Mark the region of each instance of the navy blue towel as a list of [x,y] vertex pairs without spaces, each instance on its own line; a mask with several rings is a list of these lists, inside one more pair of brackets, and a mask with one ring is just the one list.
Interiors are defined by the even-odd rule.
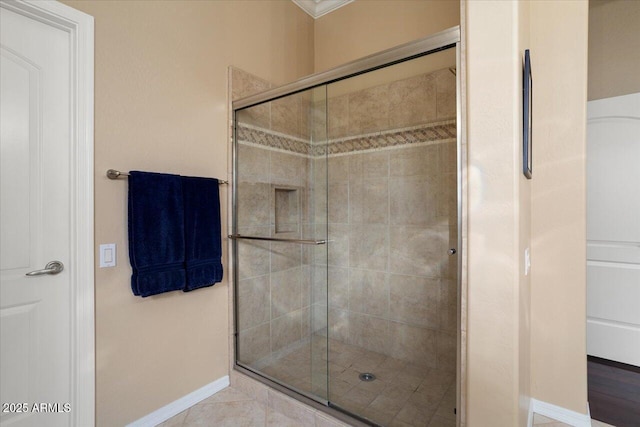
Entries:
[[130,260],[133,271],[131,283],[133,294],[145,297],[169,291],[186,289],[185,257],[184,208],[183,191],[180,176],[166,174],[131,171],[129,175],[128,209],[129,249]]
[[223,270],[221,259],[222,254],[219,191],[219,184],[218,179],[193,177],[182,177],[182,188],[184,199],[185,225],[185,251],[186,281],[185,292],[204,287],[210,286],[222,280]]

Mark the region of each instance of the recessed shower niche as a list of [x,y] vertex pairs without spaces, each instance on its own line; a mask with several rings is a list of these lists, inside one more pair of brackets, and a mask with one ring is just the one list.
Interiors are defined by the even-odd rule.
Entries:
[[274,193],[273,198],[274,202],[275,234],[288,233],[297,233],[300,228],[301,215],[300,204],[300,195],[302,192],[302,188],[298,188],[275,186],[273,187]]
[[[308,398],[326,407],[327,411],[374,425],[456,425],[459,284],[459,239],[456,45],[459,36],[457,28],[422,41],[420,51],[405,49],[403,58],[382,55],[390,65],[380,64],[365,72],[353,64],[335,72],[305,79],[318,84],[285,86],[234,103],[234,140],[233,247],[236,368],[303,400]],[[245,73],[242,77],[245,86],[269,88],[269,84]]]

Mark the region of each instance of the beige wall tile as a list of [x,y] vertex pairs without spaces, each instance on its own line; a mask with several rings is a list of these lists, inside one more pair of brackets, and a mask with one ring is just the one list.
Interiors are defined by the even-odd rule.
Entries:
[[351,156],[339,156],[337,157],[330,157],[326,159],[327,171],[327,179],[329,183],[344,183],[348,181],[349,177],[349,165]]
[[311,328],[312,332],[316,332],[321,331],[327,328],[328,316],[328,310],[327,306],[319,303],[315,303],[312,307]]
[[271,319],[269,311],[270,301],[270,284],[269,275],[264,275],[249,279],[239,280],[237,288],[238,301],[237,308],[237,314],[239,330],[242,331],[247,329],[269,321]]
[[389,231],[390,248],[389,253],[389,271],[393,273],[415,275],[431,277],[440,277],[442,264],[448,261],[446,249],[449,238],[449,228],[435,227],[400,226],[390,226]]
[[336,308],[345,310],[349,308],[349,268],[329,266],[328,269],[328,280],[327,284],[328,288],[328,300],[330,308]]
[[345,310],[330,308],[328,312],[328,337],[343,342],[348,342],[350,330],[349,327],[349,312]]
[[436,178],[431,178],[424,175],[398,178],[390,178],[389,182],[389,186],[394,190],[390,192],[390,223],[400,225],[428,225],[434,223],[437,213],[437,197],[438,183]]
[[443,278],[440,281],[440,300],[438,305],[439,313],[439,329],[453,334],[457,329],[457,280]]
[[271,130],[288,135],[295,136],[302,136],[299,128],[301,107],[300,104],[300,94],[294,94],[276,100],[271,102]]
[[393,321],[389,321],[389,344],[387,348],[389,349],[392,357],[408,361],[414,364],[422,366],[426,366],[435,368],[437,364],[436,332],[430,329],[423,328],[400,323]]
[[349,162],[349,177],[351,178],[361,176],[368,179],[371,178],[377,178],[388,177],[389,173],[389,151],[380,151],[376,152],[362,153],[345,156]]
[[394,82],[389,84],[389,128],[400,128],[435,121],[437,116],[436,103],[436,78],[431,74],[424,74],[415,77]]
[[327,285],[328,271],[327,266],[314,265],[310,267],[312,270],[312,281],[313,285],[311,291],[312,304],[322,304],[327,305],[328,300]]
[[456,79],[454,74],[447,69],[436,72],[437,96],[437,118],[440,120],[451,118],[455,118],[456,114]]
[[329,184],[329,194],[327,195],[328,203],[328,217],[330,223],[347,223],[349,220],[349,207],[350,185],[346,180],[338,183]]
[[349,234],[350,227],[346,224],[329,224],[328,261],[329,265],[345,267],[349,265],[350,255],[350,232]]
[[456,369],[456,358],[457,354],[456,349],[456,338],[455,331],[451,332],[447,332],[437,331],[437,368],[448,372],[455,373]]
[[271,242],[271,271],[273,272],[290,269],[301,265],[302,261],[302,256],[301,245],[284,242]]
[[308,90],[297,95],[300,97],[299,105],[298,124],[298,136],[306,140],[310,140],[313,125],[312,121],[313,95],[314,90]]
[[301,339],[302,335],[301,325],[302,311],[299,310],[275,319],[271,320],[271,351],[276,352]]
[[270,338],[270,324],[267,322],[259,326],[238,332],[238,351],[237,358],[242,362],[250,365],[270,355],[270,349],[271,345]]
[[270,83],[239,68],[232,67],[232,76],[231,74],[232,82],[232,99],[238,99],[264,91],[271,87]]
[[259,181],[268,182],[269,177],[270,159],[271,150],[239,143],[237,155],[238,157],[238,165],[237,169],[238,179],[242,181]]
[[271,182],[277,184],[282,184],[300,187],[306,187],[307,183],[308,167],[309,160],[302,156],[274,151],[271,152],[270,171]]
[[314,228],[316,231],[314,236],[319,239],[324,239],[327,243],[323,245],[314,245],[310,248],[312,257],[311,260],[311,264],[318,266],[326,266],[328,263],[328,256],[330,245],[334,242],[329,241],[328,224],[316,224]]
[[389,151],[390,162],[389,175],[393,177],[402,177],[420,175],[425,175],[431,177],[438,177],[443,168],[442,162],[443,158],[442,153],[442,144],[432,144],[415,147],[406,147],[394,149]]
[[442,173],[457,173],[457,143],[455,140],[449,142],[438,144],[440,148],[440,164]]
[[383,271],[387,269],[389,251],[387,227],[385,225],[373,224],[354,224],[348,229],[349,241],[349,265],[354,268],[358,268]]
[[270,225],[271,204],[270,200],[271,194],[271,185],[263,182],[254,182],[238,181],[237,200],[237,204],[238,226],[242,227],[247,226],[266,225]]
[[[238,265],[237,270],[240,280],[252,277],[268,274],[270,270],[270,246],[269,242],[262,241],[242,240],[237,240],[238,254]],[[246,227],[240,229],[241,234],[244,233],[248,235],[259,236],[269,236],[270,227]]]
[[[348,196],[349,200],[348,206],[349,210],[349,219],[350,223],[385,224],[389,222],[389,183],[387,178],[365,178],[361,177],[350,179]],[[329,197],[333,197],[330,193]]]
[[328,135],[330,139],[342,138],[348,135],[349,129],[349,95],[343,95],[335,98],[331,98],[327,101],[328,109],[328,115],[327,119],[328,127]]
[[308,265],[302,265],[300,269],[301,269],[301,307],[307,307],[311,305],[311,295],[312,267]]
[[389,124],[387,99],[389,89],[388,85],[382,85],[349,94],[349,135],[357,135],[388,129]]
[[312,131],[311,138],[312,142],[319,143],[326,141],[327,137],[327,103],[325,99],[321,99],[321,96],[316,92],[311,106],[310,117],[311,122],[310,127],[311,133]]
[[389,317],[389,276],[386,272],[355,269],[351,269],[349,279],[349,311],[366,314],[382,317]]
[[311,217],[314,221],[316,225],[327,224],[328,220],[328,213],[327,186],[326,182],[315,180],[311,195],[313,204],[312,209],[313,212]]
[[236,120],[238,124],[244,124],[263,129],[269,129],[271,116],[271,102],[262,104],[240,110],[236,114]]
[[301,338],[304,339],[310,336],[312,332],[311,326],[312,324],[312,310],[311,306],[301,308]]
[[427,327],[435,329],[439,327],[439,296],[440,292],[439,279],[425,278],[414,276],[391,274],[389,280],[390,319],[405,323],[410,323],[419,326]]
[[379,351],[383,349],[389,349],[389,321],[381,318],[355,313],[350,313],[349,324],[349,343],[373,351]]
[[439,178],[439,186],[437,194],[437,215],[439,224],[446,220],[451,223],[456,223],[457,215],[457,175],[454,173],[449,173],[447,174],[442,174]]
[[295,267],[290,269],[272,273],[271,276],[271,318],[274,319],[294,311],[299,310],[302,306],[301,291],[302,293],[302,274],[301,267]]

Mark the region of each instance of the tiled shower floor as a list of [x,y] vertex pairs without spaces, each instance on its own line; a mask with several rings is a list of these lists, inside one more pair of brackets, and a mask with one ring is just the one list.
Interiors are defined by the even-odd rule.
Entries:
[[[456,394],[454,373],[411,364],[368,350],[333,340],[328,340],[329,352],[326,351],[327,337],[317,336],[306,345],[262,367],[261,372],[303,391],[327,398],[333,404],[382,425],[389,426],[455,426],[455,416],[454,411]],[[365,382],[359,379],[359,375],[366,372],[375,374],[376,380],[369,382]],[[329,392],[327,396],[327,369],[329,370],[328,381]]]

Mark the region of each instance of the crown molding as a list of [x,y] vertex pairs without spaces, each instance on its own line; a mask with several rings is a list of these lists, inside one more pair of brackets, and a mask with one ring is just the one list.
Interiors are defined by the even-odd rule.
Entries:
[[355,0],[292,0],[293,2],[308,14],[315,19],[316,19],[354,1]]

